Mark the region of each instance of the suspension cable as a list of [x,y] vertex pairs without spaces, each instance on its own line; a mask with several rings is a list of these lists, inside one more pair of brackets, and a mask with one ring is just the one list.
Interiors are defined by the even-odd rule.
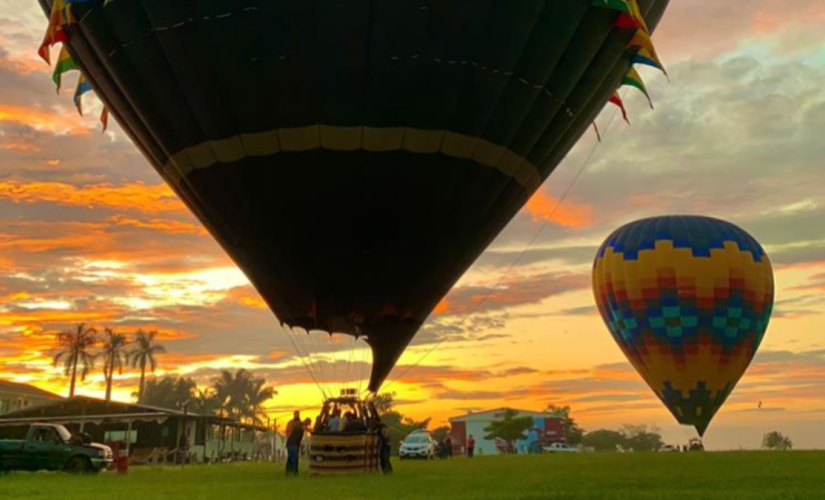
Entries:
[[306,363],[305,357],[300,349],[296,340],[293,336],[297,335],[295,331],[291,326],[287,326],[287,336],[292,344],[295,350],[298,354],[299,360],[302,364],[318,388],[322,395],[322,396],[326,397],[324,389],[316,377],[312,370]]

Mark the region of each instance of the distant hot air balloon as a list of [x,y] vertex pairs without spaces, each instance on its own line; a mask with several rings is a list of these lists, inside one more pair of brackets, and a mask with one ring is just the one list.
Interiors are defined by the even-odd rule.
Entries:
[[643,220],[626,225],[612,234],[600,249],[594,265],[593,285],[598,308],[612,335],[635,368],[680,423],[693,426],[703,435],[714,416],[727,399],[753,359],[767,329],[773,306],[774,284],[771,263],[759,243],[746,232],[730,223],[706,217],[671,216]]
[[[638,15],[653,29],[665,11],[669,0],[533,0],[87,0],[69,2],[75,23],[66,26],[69,51],[101,99],[142,152],[246,274],[280,320],[289,326],[365,337],[374,355],[369,389],[377,390],[432,310],[563,159],[611,97],[650,38],[635,37]],[[39,0],[48,12],[54,0]],[[644,45],[629,48],[634,38]]]

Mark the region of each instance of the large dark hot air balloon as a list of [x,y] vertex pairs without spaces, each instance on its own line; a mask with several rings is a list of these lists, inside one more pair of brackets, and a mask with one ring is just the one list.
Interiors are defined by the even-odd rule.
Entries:
[[593,284],[598,307],[612,335],[633,365],[680,423],[694,426],[701,436],[749,366],[765,334],[772,311],[774,296],[773,274],[769,258],[756,240],[740,228],[724,221],[703,217],[673,216],[648,219],[626,225],[612,234],[600,249],[594,265]]
[[[567,154],[623,80],[635,51],[627,49],[635,30],[616,24],[623,1],[559,0],[131,0],[88,0],[71,5],[76,23],[67,27],[70,52],[102,99],[134,142],[247,275],[281,321],[291,326],[366,337],[374,353],[370,389],[377,390],[430,312]],[[638,0],[639,10],[652,30],[669,1]],[[53,0],[39,0],[49,10]]]

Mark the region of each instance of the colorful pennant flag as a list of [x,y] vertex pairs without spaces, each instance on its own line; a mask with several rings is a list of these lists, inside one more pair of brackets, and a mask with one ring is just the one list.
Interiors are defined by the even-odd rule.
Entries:
[[81,73],[76,90],[74,96],[74,103],[77,108],[80,115],[83,117],[82,96],[86,93],[93,89],[90,84],[87,80],[84,74]]
[[109,118],[109,113],[108,109],[105,105],[101,113],[100,120],[103,126],[102,133],[106,132],[108,128]]
[[626,109],[623,100],[617,90],[611,97],[609,102],[619,107],[622,113],[623,118],[625,122],[630,123]]
[[624,78],[621,85],[633,87],[639,90],[646,96],[651,108],[654,109],[653,103],[645,84],[644,83],[641,76],[635,68],[631,67],[631,68],[627,74]]
[[591,5],[615,10],[626,14],[632,16],[633,14],[630,6],[627,0],[593,0]]
[[643,64],[660,69],[667,77],[667,72],[660,60],[650,35],[639,29],[630,42],[629,47],[639,49],[637,54],[631,62]]
[[633,58],[630,63],[636,64],[640,64],[649,66],[660,70],[669,78],[667,71],[659,60],[656,54],[651,52],[644,48],[641,48]]
[[646,33],[650,33],[648,26],[644,17],[639,7],[637,0],[629,0],[629,4],[631,12],[632,19],[636,21],[638,27]]
[[53,78],[58,94],[61,89],[62,83],[62,78],[64,74],[70,71],[80,69],[69,53],[66,45],[63,45],[53,74]]
[[38,52],[41,58],[45,60],[47,64],[51,64],[50,53],[50,48],[56,44],[67,41],[68,39],[65,29],[66,22],[63,13],[65,6],[64,0],[55,0],[52,6],[47,30]]
[[641,29],[649,33],[648,27],[636,0],[593,0],[592,5],[619,11],[620,15],[615,24],[618,28]]
[[595,131],[597,138],[598,142],[601,143],[602,141],[602,137],[596,121],[594,120],[592,123],[592,125]]
[[623,29],[640,29],[640,25],[638,21],[630,15],[622,13],[618,18],[614,25],[615,27]]
[[634,35],[628,45],[630,47],[637,47],[647,49],[649,52],[654,53],[656,52],[651,36],[647,33],[639,29]]

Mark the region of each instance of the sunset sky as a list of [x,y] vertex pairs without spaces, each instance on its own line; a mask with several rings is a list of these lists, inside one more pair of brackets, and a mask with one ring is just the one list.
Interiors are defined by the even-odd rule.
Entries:
[[[441,423],[463,412],[501,407],[540,410],[551,404],[568,404],[587,430],[645,423],[661,427],[668,442],[683,443],[696,432],[678,425],[624,358],[596,312],[590,286],[590,270],[597,247],[614,228],[638,218],[679,212],[716,216],[739,224],[763,243],[776,268],[777,308],[759,356],[706,435],[708,448],[758,448],[763,433],[777,429],[791,436],[798,448],[825,448],[825,28],[825,3],[820,0],[674,0],[654,39],[670,74],[670,82],[656,72],[642,70],[657,109],[652,112],[640,94],[626,94],[632,127],[611,119],[615,110],[607,108],[599,120],[604,139],[560,210],[553,209],[597,143],[589,132],[540,191],[457,286],[425,327],[389,379],[405,414]],[[161,357],[159,374],[187,375],[206,385],[219,369],[250,368],[280,391],[270,404],[272,415],[283,418],[290,409],[318,404],[322,397],[290,340],[242,274],[115,125],[101,135],[98,102],[89,97],[85,119],[74,110],[70,88],[56,96],[49,69],[35,54],[46,24],[35,0],[0,0],[0,377],[65,394],[69,383],[51,363],[55,333],[82,321],[128,333],[140,328],[159,330],[169,353]],[[116,379],[115,398],[130,401],[139,375],[129,371]],[[78,388],[81,394],[103,396],[103,374],[96,373]],[[538,232],[535,243],[519,262],[517,257]],[[363,359],[341,351],[338,360]]]

